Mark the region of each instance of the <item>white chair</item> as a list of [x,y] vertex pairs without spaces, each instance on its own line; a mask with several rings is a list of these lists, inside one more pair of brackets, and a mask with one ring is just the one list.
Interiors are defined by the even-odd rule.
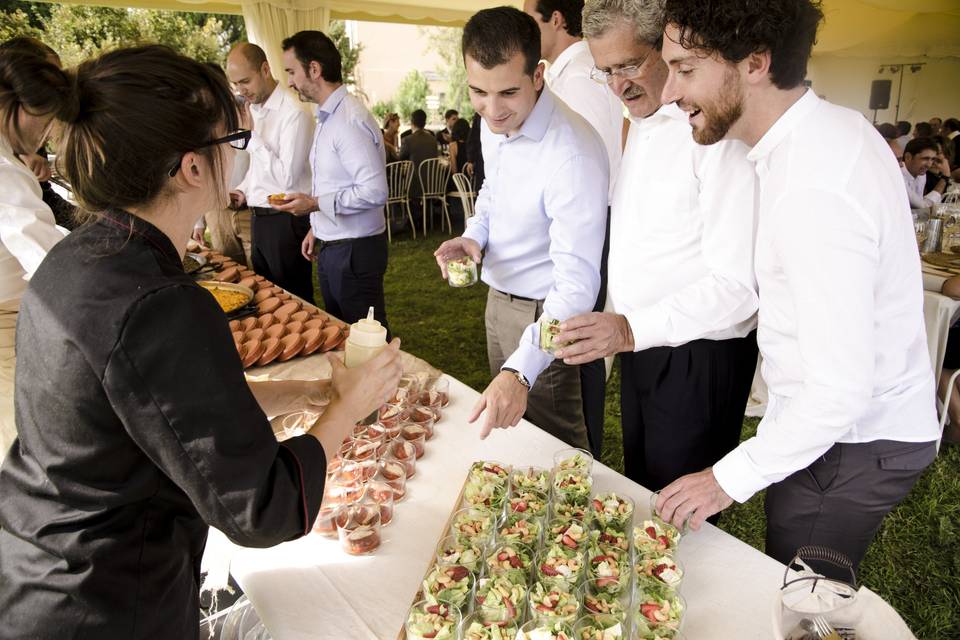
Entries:
[[422,189],[423,227],[423,234],[427,234],[427,202],[439,201],[442,207],[443,215],[447,226],[452,235],[452,224],[450,219],[448,205],[446,199],[446,186],[450,178],[450,167],[449,162],[441,158],[432,158],[422,162],[419,168],[419,176]]
[[475,214],[474,208],[476,195],[473,191],[470,179],[464,173],[455,173],[452,177],[457,190],[456,192],[451,192],[451,195],[455,195],[460,198],[464,214],[464,223]]
[[[935,377],[935,385],[939,386],[939,380],[942,369],[949,329],[960,315],[960,302],[949,297],[933,291],[924,291],[924,316],[928,346],[932,369]],[[949,415],[948,410],[950,399],[957,379],[960,375],[959,369],[951,378],[947,387],[946,396],[941,407],[940,428],[941,434]]]
[[413,175],[413,161],[399,161],[386,164],[386,172],[388,184],[388,197],[385,209],[388,241],[392,242],[390,226],[390,214],[392,205],[400,204],[405,212],[410,222],[414,240],[416,237],[416,226],[412,216],[409,200],[409,193]]

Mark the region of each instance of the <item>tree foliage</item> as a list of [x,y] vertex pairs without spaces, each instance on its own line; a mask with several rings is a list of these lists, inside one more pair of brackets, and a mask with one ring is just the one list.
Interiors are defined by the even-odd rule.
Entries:
[[394,106],[403,123],[409,121],[410,116],[413,111],[419,109],[426,109],[426,98],[430,91],[427,79],[418,71],[414,70],[408,73],[401,82],[394,99]]
[[461,50],[462,29],[447,27],[422,27],[422,32],[427,38],[429,42],[429,48],[439,55],[444,65],[440,72],[445,75],[447,82],[446,94],[444,101],[440,108],[441,113],[447,109],[456,109],[462,118],[472,119],[474,110],[470,101],[466,76]]
[[358,44],[354,45],[351,41],[346,32],[345,22],[341,20],[335,20],[330,22],[327,33],[337,48],[341,56],[341,63],[343,79],[345,84],[352,85],[356,85],[355,70],[359,62],[362,49],[362,45]]

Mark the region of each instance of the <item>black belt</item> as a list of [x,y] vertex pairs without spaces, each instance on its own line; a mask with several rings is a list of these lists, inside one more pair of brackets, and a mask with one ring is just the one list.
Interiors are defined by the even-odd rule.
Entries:
[[538,300],[530,298],[520,296],[494,289],[494,290],[511,300],[517,300],[529,302],[539,302]]
[[263,216],[286,215],[293,215],[288,212],[281,211],[273,208],[267,207],[248,207],[254,215]]
[[317,238],[315,238],[315,247],[318,251],[328,246],[332,246],[344,244],[351,243],[362,238],[349,238],[333,240],[328,241]]

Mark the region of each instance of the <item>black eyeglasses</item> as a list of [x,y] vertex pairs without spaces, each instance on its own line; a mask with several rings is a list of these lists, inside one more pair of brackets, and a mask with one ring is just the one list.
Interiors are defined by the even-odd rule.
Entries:
[[[228,144],[232,147],[239,150],[244,150],[248,146],[252,133],[250,130],[241,129],[226,136],[212,140],[201,145],[192,150],[195,150],[221,144]],[[173,167],[169,170],[169,176],[174,177],[178,171],[185,153],[179,156],[177,161]]]

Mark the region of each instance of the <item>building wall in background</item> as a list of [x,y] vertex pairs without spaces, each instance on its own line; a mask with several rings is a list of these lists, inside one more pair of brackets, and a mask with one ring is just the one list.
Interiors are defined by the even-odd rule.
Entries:
[[[831,102],[859,111],[872,121],[874,112],[868,108],[872,80],[878,79],[892,79],[890,109],[877,111],[877,122],[895,122],[899,74],[891,74],[888,69],[883,74],[877,73],[881,65],[905,64],[899,119],[912,122],[925,121],[933,117],[960,117],[960,59],[924,59],[845,58],[824,56],[812,58],[808,70],[808,79],[812,81],[814,90]],[[911,62],[927,62],[918,73],[911,73],[909,66]]]
[[409,72],[416,70],[427,77],[432,93],[438,96],[445,91],[445,80],[437,71],[443,67],[442,61],[436,52],[430,50],[428,40],[421,35],[420,26],[373,22],[351,22],[355,41],[363,46],[357,70],[358,86],[365,96],[369,105],[392,99],[401,81]]

